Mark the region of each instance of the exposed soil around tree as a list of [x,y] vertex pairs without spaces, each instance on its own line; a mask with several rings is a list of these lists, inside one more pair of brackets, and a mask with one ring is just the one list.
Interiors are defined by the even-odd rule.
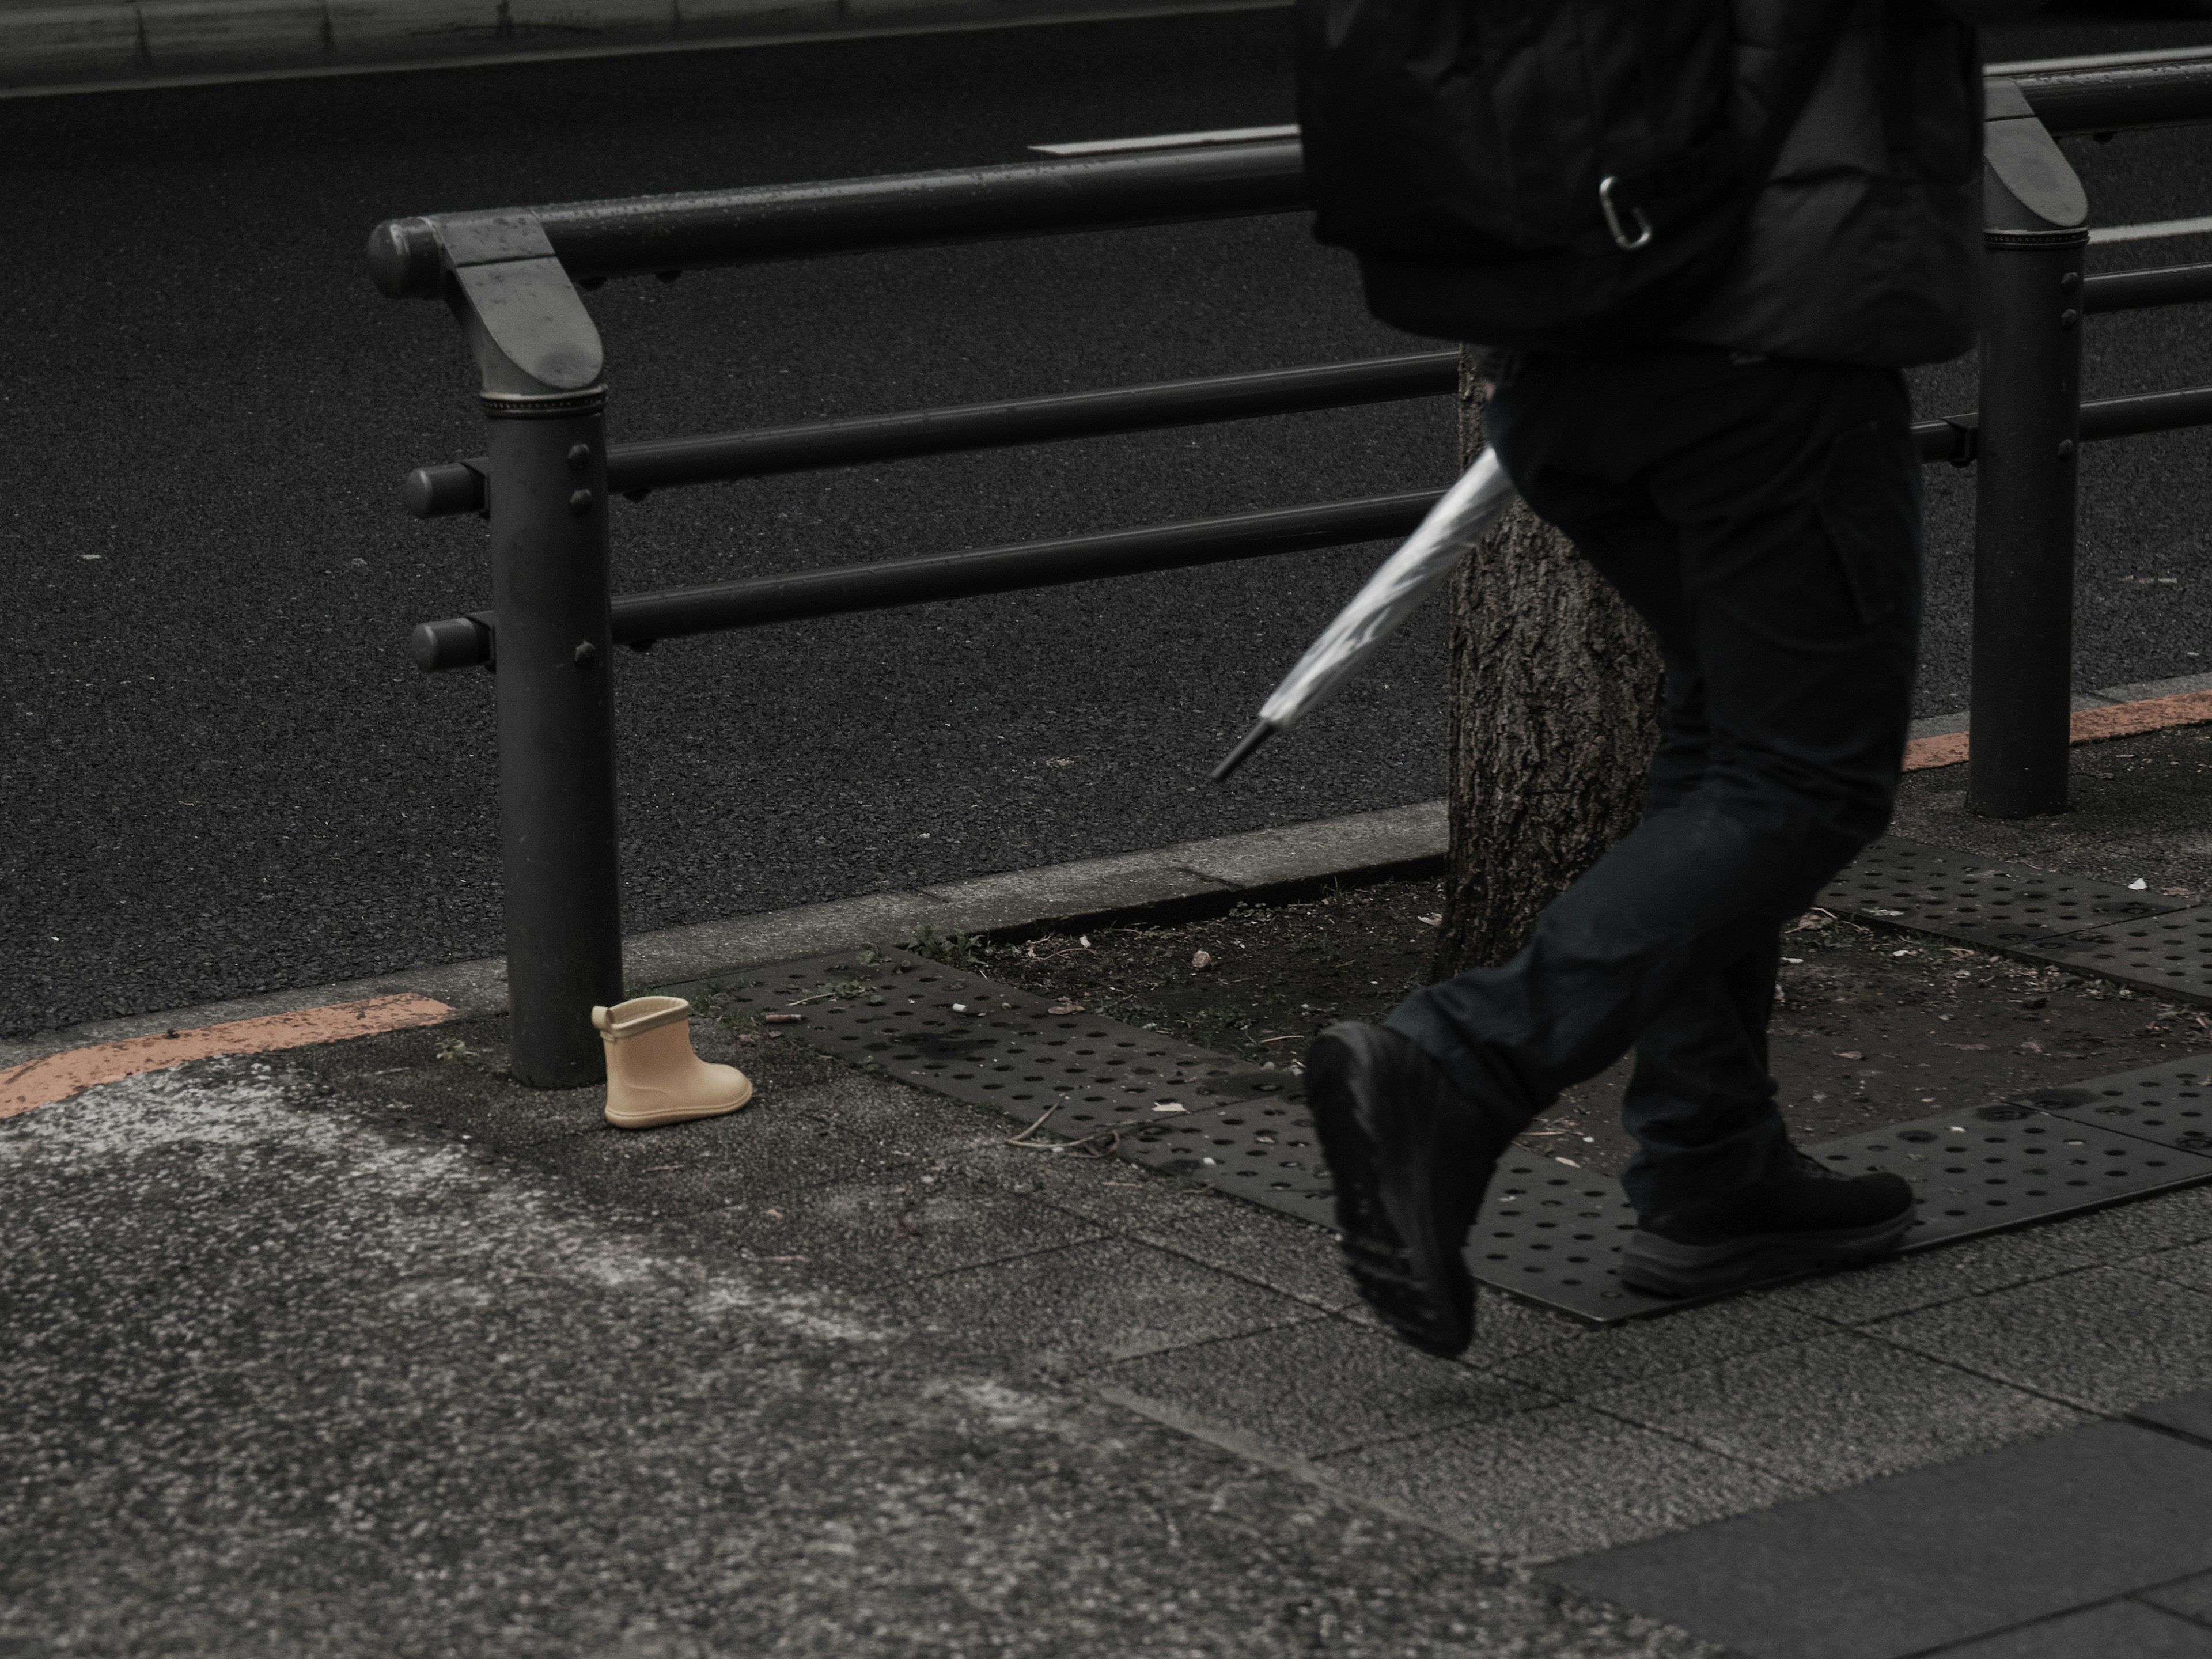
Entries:
[[[1787,935],[1771,1054],[1795,1138],[1807,1145],[1954,1108],[1964,1110],[2028,1088],[2069,1084],[2212,1051],[2212,1016],[2101,981],[1812,912]],[[1379,1019],[1426,977],[1434,948],[1442,884],[1421,880],[1343,889],[1311,902],[1238,908],[1218,918],[1172,927],[1115,927],[1008,945],[963,940],[939,950],[1003,982],[1079,1001],[1101,1014],[1289,1070],[1321,1028],[1339,1018]],[[1615,1174],[1632,1149],[1617,1119],[1626,1061],[1568,1094],[1527,1133],[1529,1143],[1583,1166]]]

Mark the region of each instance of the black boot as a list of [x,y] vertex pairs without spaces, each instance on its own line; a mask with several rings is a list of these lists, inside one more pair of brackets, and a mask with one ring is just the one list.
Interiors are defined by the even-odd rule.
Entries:
[[1337,1216],[1347,1267],[1363,1298],[1401,1338],[1423,1351],[1448,1358],[1465,1350],[1474,1335],[1473,1282],[1463,1257],[1463,1244],[1498,1159],[1516,1132],[1505,1112],[1486,1110],[1460,1091],[1436,1060],[1412,1040],[1389,1028],[1346,1021],[1329,1027],[1316,1039],[1307,1057],[1307,1088],[1321,1144],[1334,1182]]
[[1709,1294],[1799,1273],[1862,1263],[1893,1251],[1900,1244],[1915,1219],[1917,1201],[1909,1182],[1887,1172],[1847,1176],[1793,1149],[1779,1169],[1749,1186],[1653,1216],[1643,1217],[1622,1255],[1620,1278],[1632,1287],[1670,1297]]

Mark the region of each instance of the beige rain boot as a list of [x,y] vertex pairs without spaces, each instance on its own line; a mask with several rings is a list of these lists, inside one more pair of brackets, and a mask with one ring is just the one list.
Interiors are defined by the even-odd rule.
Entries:
[[735,1111],[747,1103],[754,1091],[748,1078],[734,1066],[701,1061],[693,1051],[687,1030],[690,1003],[675,996],[651,996],[631,999],[615,1007],[594,1006],[591,1015],[605,1046],[608,1084],[605,1116],[611,1124],[625,1128],[646,1128]]

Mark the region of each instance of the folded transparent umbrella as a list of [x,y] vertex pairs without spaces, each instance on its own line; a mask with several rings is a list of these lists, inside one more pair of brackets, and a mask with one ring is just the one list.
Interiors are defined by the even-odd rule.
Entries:
[[1493,452],[1486,451],[1455,486],[1443,495],[1410,538],[1377,571],[1316,641],[1263,705],[1256,722],[1210,776],[1214,783],[1225,780],[1267,740],[1329,699],[1370,654],[1421,603],[1499,518],[1516,495]]

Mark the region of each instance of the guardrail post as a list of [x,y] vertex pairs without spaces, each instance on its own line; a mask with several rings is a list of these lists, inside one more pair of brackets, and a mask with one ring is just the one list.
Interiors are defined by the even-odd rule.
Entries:
[[2086,197],[2071,167],[2011,81],[1990,82],[1984,196],[1987,257],[1981,349],[1968,795],[1970,809],[1990,817],[2015,818],[2066,811],[2070,707],[2083,258],[2087,238]]
[[488,423],[501,819],[514,1078],[534,1087],[578,1087],[605,1077],[602,1044],[589,1019],[590,1006],[622,1000],[622,976],[612,718],[610,562],[601,343],[589,316],[533,216],[517,212],[434,221],[447,270],[446,295],[477,356]]

